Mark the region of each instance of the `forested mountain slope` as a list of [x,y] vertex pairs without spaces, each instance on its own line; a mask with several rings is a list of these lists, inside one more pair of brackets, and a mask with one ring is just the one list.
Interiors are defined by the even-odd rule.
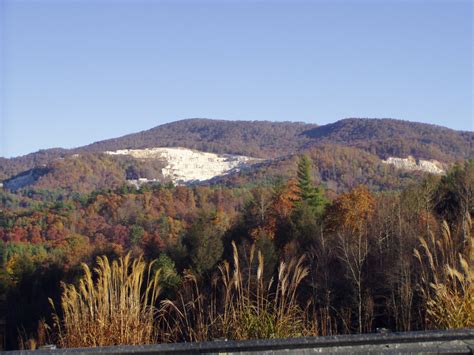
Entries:
[[[373,185],[375,189],[392,188],[412,179],[420,174],[400,171],[383,165],[381,160],[391,156],[405,158],[410,155],[418,159],[437,160],[447,165],[474,156],[474,133],[458,131],[438,126],[391,119],[367,119],[351,118],[320,126],[296,122],[233,121],[202,119],[187,119],[158,126],[152,129],[67,150],[58,148],[45,150],[12,159],[0,158],[0,182],[34,168],[49,168],[48,173],[37,185],[48,189],[56,185],[73,189],[75,184],[85,191],[108,186],[115,187],[131,176],[159,178],[163,163],[130,158],[119,160],[100,156],[103,152],[125,149],[138,149],[160,147],[181,147],[222,154],[237,154],[266,160],[266,162],[233,176],[218,181],[227,183],[254,182],[258,179],[284,177],[292,172],[297,154],[309,153],[318,169],[315,176],[337,189],[350,187],[355,182]],[[139,173],[151,169],[145,174]]]
[[423,159],[434,159],[449,163],[454,160],[468,158],[474,156],[474,133],[466,131],[456,131],[444,127],[428,124],[390,119],[371,119],[349,118],[330,124],[314,128],[304,132],[304,135],[311,139],[310,144],[329,143],[356,147],[373,153],[383,158],[390,156],[404,157],[411,155]]
[[0,181],[8,178],[30,169],[37,167],[45,166],[46,165],[54,160],[67,155],[71,153],[66,149],[56,148],[42,150],[22,156],[9,159],[0,157]]
[[151,147],[182,147],[217,153],[225,153],[252,156],[259,158],[273,158],[296,151],[304,144],[311,141],[311,137],[303,134],[309,130],[317,127],[317,125],[294,122],[240,121],[233,121],[202,119],[188,119],[162,125],[145,131],[124,136],[119,138],[101,141],[75,150],[77,152],[87,151],[96,152],[123,149],[133,149]]
[[[373,191],[396,189],[412,184],[418,179],[426,175],[426,173],[419,171],[408,172],[387,164],[383,164],[380,158],[373,154],[357,148],[349,147],[327,143],[301,150],[300,153],[308,156],[312,163],[312,175],[317,183],[322,183],[328,190],[336,192],[346,191],[360,184],[366,185]],[[251,186],[263,182],[272,183],[279,180],[284,181],[296,175],[299,154],[271,160],[267,160],[241,172],[215,178],[208,183],[215,184],[222,184],[228,186]]]
[[319,126],[312,124],[285,122],[233,121],[202,119],[188,119],[162,125],[149,130],[95,143],[75,150],[76,152],[87,151],[95,152],[128,148],[163,147],[172,147],[177,146],[219,153],[241,154],[261,158],[273,158],[297,152],[302,149],[316,144],[327,143],[358,147],[384,158],[388,156],[402,156],[413,155],[417,158],[435,159],[447,162],[474,156],[474,133],[458,131],[435,125],[391,119],[348,118],[330,124]]

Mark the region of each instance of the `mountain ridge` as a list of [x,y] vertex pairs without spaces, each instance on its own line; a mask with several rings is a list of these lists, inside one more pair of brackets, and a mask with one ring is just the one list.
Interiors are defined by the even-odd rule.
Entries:
[[[98,168],[102,177],[107,177],[107,165],[113,172],[109,176],[114,176],[114,186],[120,185],[120,176],[137,176],[141,174],[152,177],[159,176],[160,164],[151,167],[146,163],[131,159],[113,159],[109,157],[90,157],[109,151],[165,147],[181,147],[208,153],[241,155],[268,160],[291,161],[291,157],[303,153],[309,152],[315,156],[314,164],[320,164],[316,150],[324,151],[330,147],[345,147],[345,149],[335,149],[347,159],[351,150],[355,152],[353,160],[368,154],[365,160],[379,166],[382,160],[390,157],[403,158],[411,156],[416,159],[435,160],[448,165],[474,156],[474,132],[466,131],[456,131],[445,127],[422,123],[392,119],[347,118],[325,125],[320,125],[301,122],[241,121],[234,121],[194,118],[167,123],[147,130],[97,142],[71,149],[54,148],[10,159],[0,158],[0,181],[5,180],[37,167],[51,166],[57,169],[78,169],[81,175]],[[361,162],[364,171],[371,174],[385,170],[380,167],[371,170],[367,168],[366,163]],[[48,176],[42,179],[50,182],[44,186],[54,185],[55,178]],[[82,162],[69,158],[75,155],[81,155]],[[352,169],[345,162],[342,169],[347,170],[345,175]],[[69,172],[55,174],[54,176],[71,175]],[[333,156],[329,159],[341,160],[341,157]],[[65,163],[59,163],[60,159],[66,159]],[[76,180],[70,178],[71,185]],[[339,179],[333,175],[330,179]],[[95,183],[100,179],[91,179]],[[348,178],[338,177],[343,180]]]
[[[429,123],[424,123],[399,119],[389,118],[365,118],[349,117],[327,124],[321,125],[299,121],[239,120],[209,119],[211,118],[187,118],[163,124],[144,130],[112,138],[96,141],[79,147],[69,148],[56,147],[43,149],[23,155],[8,158],[4,157],[0,157],[0,161],[21,159],[33,156],[42,156],[50,154],[55,155],[67,154],[68,153],[72,154],[83,151],[101,151],[108,150],[101,147],[106,144],[111,142],[127,140],[131,137],[154,133],[169,127],[192,125],[191,126],[211,124],[236,125],[238,126],[247,125],[257,125],[286,126],[284,127],[293,126],[306,127],[301,133],[313,139],[322,136],[314,132],[331,132],[337,127],[343,126],[350,122],[357,122],[378,123],[384,125],[388,123],[396,123],[400,125],[412,126],[420,128],[425,127],[446,132],[456,133],[462,135],[474,136],[474,132],[467,130],[457,130],[443,126]],[[153,146],[145,146],[143,142],[141,146],[136,148],[144,148]]]

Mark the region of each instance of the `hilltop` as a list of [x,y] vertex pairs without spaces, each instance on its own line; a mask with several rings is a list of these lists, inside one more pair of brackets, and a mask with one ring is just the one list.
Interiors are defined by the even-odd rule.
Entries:
[[[221,174],[208,174],[204,172],[207,168],[203,165],[201,175],[210,177],[232,173],[227,177],[210,180],[211,183],[239,184],[290,176],[294,173],[296,155],[304,153],[311,156],[316,167],[316,179],[328,183],[336,189],[345,189],[356,183],[364,183],[376,189],[395,188],[410,182],[421,174],[415,170],[442,171],[457,161],[474,156],[474,132],[458,131],[434,125],[391,119],[348,118],[326,125],[319,125],[299,122],[235,121],[203,119],[182,120],[161,125],[148,130],[98,142],[72,149],[49,149],[10,159],[0,158],[0,179],[6,181],[18,175],[28,184],[44,188],[53,188],[57,185],[72,191],[80,186],[80,190],[88,191],[98,188],[116,187],[132,179],[142,179],[163,182],[167,181],[162,170],[170,164],[177,165],[168,158],[144,159],[139,156],[103,154],[123,150],[138,150],[164,148],[187,148],[198,152],[242,156],[259,164],[250,164],[237,172],[230,167],[219,170]],[[388,167],[383,161],[393,164]],[[34,177],[24,180],[25,176]]]

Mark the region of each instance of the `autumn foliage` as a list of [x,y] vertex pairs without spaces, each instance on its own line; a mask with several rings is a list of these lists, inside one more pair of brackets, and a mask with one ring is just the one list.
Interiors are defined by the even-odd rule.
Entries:
[[[2,191],[0,202],[0,292],[7,294],[8,347],[18,348],[18,329],[23,329],[22,338],[37,338],[38,321],[42,319],[53,325],[48,297],[58,307],[59,345],[75,347],[75,340],[69,344],[65,334],[81,334],[71,326],[85,322],[92,325],[90,334],[100,334],[101,341],[88,344],[123,343],[186,340],[203,340],[224,336],[232,338],[319,334],[336,334],[373,331],[380,326],[398,331],[467,326],[473,320],[454,310],[472,308],[472,262],[473,160],[458,165],[444,177],[429,177],[400,191],[379,192],[364,185],[354,184],[348,189],[337,193],[322,182],[317,167],[311,162],[309,174],[293,174],[291,179],[238,187],[212,186],[145,186],[138,190],[127,186],[84,193],[71,193],[60,190],[27,190],[14,193]],[[98,256],[102,260],[98,270],[117,267],[126,260],[130,265],[122,270],[133,270],[134,263],[151,263],[150,274],[160,270],[159,292],[150,296],[137,313],[133,324],[148,324],[147,333],[141,339],[115,338],[99,327],[106,314],[96,314],[98,318],[84,319],[78,309],[100,302],[106,282],[115,282],[113,277],[105,280],[100,292],[93,269]],[[197,328],[180,329],[173,334],[165,317],[160,321],[142,310],[161,309],[163,300],[168,300],[168,307],[175,320],[184,326],[187,320],[178,314],[201,300],[200,308],[209,318],[193,321]],[[267,309],[280,307],[278,284],[295,264],[304,272],[291,295],[292,312],[278,317]],[[199,326],[212,324],[212,332],[204,333]],[[134,292],[141,295],[147,287],[142,283]],[[229,305],[211,302],[231,297]],[[229,296],[221,287],[224,281],[228,283]],[[228,328],[215,328],[211,319]],[[236,273],[241,276],[238,285],[233,284]],[[89,295],[96,297],[86,300],[84,290]],[[292,169],[298,171],[298,159]],[[65,329],[67,319],[72,328]]]

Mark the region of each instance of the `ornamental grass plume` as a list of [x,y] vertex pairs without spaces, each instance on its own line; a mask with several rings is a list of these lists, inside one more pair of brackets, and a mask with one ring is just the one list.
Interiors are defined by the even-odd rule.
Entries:
[[[443,221],[441,238],[436,238],[432,232],[428,238],[420,238],[420,250],[415,249],[414,253],[421,266],[421,280],[420,284],[421,294],[425,302],[426,324],[428,328],[444,329],[459,328],[474,328],[474,260],[473,237],[470,235],[462,253],[457,251],[448,224]],[[467,230],[471,230],[471,218],[467,215]]]
[[431,283],[433,291],[427,303],[427,316],[428,324],[436,328],[442,329],[461,328],[474,328],[474,283],[472,271],[469,271],[467,262],[460,256],[460,264],[462,265],[460,270],[454,269],[446,264],[446,273],[449,279],[444,283]]
[[[148,264],[140,257],[132,261],[129,254],[110,263],[106,256],[97,257],[97,267],[93,269],[95,276],[86,264],[82,264],[84,274],[79,281],[79,286],[62,283],[61,308],[62,317],[54,310],[53,319],[53,326],[55,330],[58,346],[63,347],[90,347],[126,344],[130,345],[147,344],[155,342],[157,336],[155,327],[157,311],[155,304],[160,291],[159,282],[160,271],[152,272],[153,262]],[[53,309],[54,305],[50,298]]]

